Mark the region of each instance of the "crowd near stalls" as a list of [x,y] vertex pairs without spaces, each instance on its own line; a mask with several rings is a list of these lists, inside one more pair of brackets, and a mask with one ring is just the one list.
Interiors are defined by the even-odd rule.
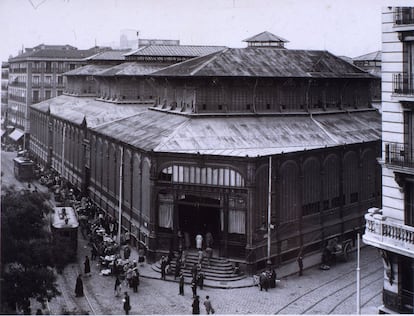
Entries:
[[46,171],[41,169],[38,179],[41,184],[47,186],[53,194],[56,205],[59,206],[71,207],[75,210],[78,221],[81,234],[88,241],[91,248],[91,260],[100,262],[101,275],[107,276],[112,275],[122,280],[126,279],[128,283],[134,290],[139,283],[138,262],[143,262],[145,259],[145,250],[140,250],[138,260],[132,260],[130,257],[131,253],[129,232],[125,231],[118,234],[118,223],[115,218],[111,217],[105,212],[94,204],[88,197],[82,196],[78,190],[69,183],[61,178],[58,173],[51,169]]

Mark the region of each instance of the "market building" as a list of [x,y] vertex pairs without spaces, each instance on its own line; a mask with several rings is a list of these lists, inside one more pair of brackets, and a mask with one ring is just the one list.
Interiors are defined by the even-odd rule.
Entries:
[[[96,97],[65,95],[31,106],[31,120],[39,127],[33,135],[40,143],[48,142],[53,150],[42,158],[92,199],[111,216],[117,219],[121,199],[122,227],[130,231],[137,244],[145,246],[150,260],[177,246],[177,231],[186,232],[193,248],[195,234],[213,233],[215,251],[220,255],[241,263],[249,272],[262,268],[269,262],[277,265],[297,257],[299,251],[305,254],[321,250],[331,238],[355,238],[356,232],[364,228],[363,215],[368,207],[380,206],[380,169],[375,160],[380,151],[380,114],[371,105],[370,85],[374,77],[326,51],[292,50],[285,48],[286,40],[267,32],[248,38],[246,48],[158,46],[147,46],[125,55],[127,62],[92,73],[96,84]],[[49,140],[42,139],[41,133],[49,134]]]
[[382,20],[382,129],[382,155],[379,159],[382,169],[382,208],[370,208],[365,216],[366,226],[363,242],[378,248],[383,258],[384,270],[383,305],[379,307],[379,313],[414,313],[414,149],[414,111],[414,7],[387,7],[383,9]]

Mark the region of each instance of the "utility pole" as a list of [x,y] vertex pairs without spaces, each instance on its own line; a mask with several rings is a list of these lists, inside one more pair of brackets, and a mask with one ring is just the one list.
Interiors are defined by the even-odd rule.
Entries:
[[357,309],[356,313],[357,315],[361,314],[360,307],[360,265],[360,235],[358,232],[357,237],[357,266],[356,270],[357,286],[357,295],[356,299],[357,299],[356,303],[357,305]]
[[64,177],[64,164],[65,148],[65,139],[66,129],[66,125],[63,126],[62,137],[62,149],[61,166],[61,175],[63,179]]
[[272,182],[272,158],[273,157],[269,156],[269,166],[268,187],[269,187],[268,194],[268,200],[267,229],[267,264],[271,264],[271,213],[271,202]]

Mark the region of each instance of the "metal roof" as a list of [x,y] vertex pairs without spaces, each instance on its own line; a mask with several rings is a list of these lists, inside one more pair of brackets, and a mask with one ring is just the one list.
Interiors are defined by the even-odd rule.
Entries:
[[64,73],[64,75],[68,76],[83,75],[95,75],[95,74],[111,67],[111,65],[100,65],[90,64],[88,65],[82,66]]
[[275,154],[341,145],[379,140],[381,136],[381,124],[379,112],[374,111],[317,115],[285,116],[251,116],[229,117],[195,117],[170,114],[148,110],[133,116],[99,127],[94,128],[94,130],[136,147],[157,152],[196,153],[214,155],[239,156],[251,156]]
[[192,59],[178,64],[172,65],[154,73],[155,76],[188,77],[237,77],[275,77],[284,78],[289,77],[298,78],[302,77],[309,78],[372,78],[372,76],[359,68],[326,51],[306,50],[292,50],[263,47],[257,48],[250,47],[246,48],[231,48],[209,55]]
[[127,50],[112,50],[101,52],[98,53],[92,56],[87,57],[86,60],[101,61],[99,60],[106,61],[121,61],[125,60],[125,54],[131,51],[130,49],[125,49]]
[[31,105],[30,107],[46,113],[50,108],[50,113],[54,116],[78,125],[82,124],[84,120],[86,120],[87,126],[91,128],[127,117],[132,116],[147,109],[148,105],[126,104],[121,105],[107,102],[99,101],[91,97],[78,97],[62,95],[39,103]]
[[223,46],[212,46],[190,45],[154,45],[142,47],[132,52],[125,54],[125,56],[147,56],[152,57],[156,56],[171,57],[195,57],[202,56],[216,52],[227,48]]
[[354,61],[377,61],[381,62],[382,58],[382,54],[381,51],[378,51],[374,52],[366,54],[353,58]]
[[101,48],[92,48],[87,50],[69,49],[60,49],[52,48],[50,49],[46,47],[45,49],[33,50],[25,52],[15,57],[9,58],[8,62],[13,62],[26,60],[37,59],[78,59],[80,60],[90,56],[97,53]]
[[281,37],[275,35],[269,32],[265,31],[263,32],[243,40],[245,42],[289,42],[289,41]]
[[166,67],[164,63],[163,65],[157,64],[142,63],[137,62],[126,62],[128,63],[123,63],[112,67],[104,70],[96,74],[100,76],[124,76],[145,75],[149,74]]

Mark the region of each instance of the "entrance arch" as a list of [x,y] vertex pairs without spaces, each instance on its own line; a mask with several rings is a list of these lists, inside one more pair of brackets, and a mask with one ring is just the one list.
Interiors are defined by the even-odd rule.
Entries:
[[208,231],[213,235],[214,244],[218,245],[218,242],[221,238],[221,224],[220,215],[221,205],[219,199],[189,195],[183,195],[177,200],[178,218],[179,229],[184,233],[188,233],[190,241],[190,248],[195,248],[195,236],[200,233],[203,237],[203,244],[205,241],[205,236]]

